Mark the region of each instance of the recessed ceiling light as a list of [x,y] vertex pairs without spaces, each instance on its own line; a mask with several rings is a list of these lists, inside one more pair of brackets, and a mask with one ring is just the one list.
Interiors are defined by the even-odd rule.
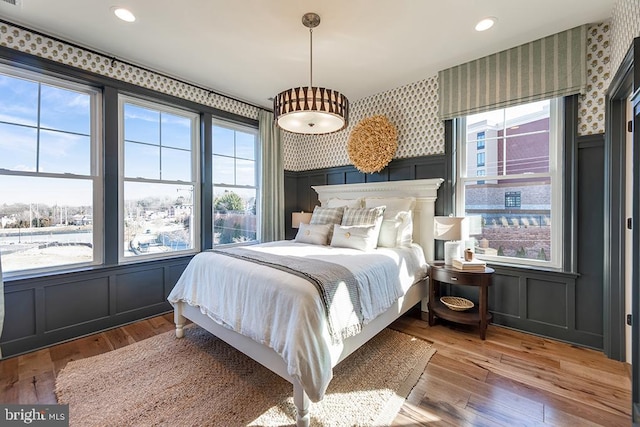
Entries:
[[120,19],[127,22],[134,22],[136,19],[133,13],[127,9],[119,7],[116,7],[112,8],[114,14]]
[[487,17],[478,22],[475,27],[475,30],[481,32],[479,31],[484,31],[489,29],[490,28],[496,23],[497,19],[498,18],[492,17]]

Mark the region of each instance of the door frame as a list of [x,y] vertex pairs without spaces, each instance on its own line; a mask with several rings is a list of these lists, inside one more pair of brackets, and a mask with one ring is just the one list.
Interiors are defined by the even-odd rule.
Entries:
[[616,360],[624,360],[625,350],[625,313],[624,298],[625,275],[624,271],[625,249],[625,203],[626,195],[631,193],[626,191],[626,164],[625,159],[626,127],[626,103],[633,90],[633,49],[629,50],[612,80],[607,92],[607,98],[605,144],[605,195],[604,218],[605,222],[604,249],[604,284],[603,307],[604,318],[603,325],[604,351],[607,356]]
[[[625,181],[625,149],[627,126],[626,109],[627,101],[630,97],[633,111],[633,165],[640,165],[640,67],[634,67],[634,63],[640,60],[640,37],[634,39],[629,49],[610,84],[607,94],[605,149],[605,245],[604,265],[605,269],[603,302],[604,306],[604,350],[608,357],[618,360],[623,360],[625,355],[624,258],[624,230],[626,226],[624,205],[627,194],[632,194],[633,223],[632,232],[632,337],[640,337],[640,291],[639,287],[640,273],[640,194],[640,167],[634,167],[633,176],[633,188],[628,192]],[[638,339],[632,339],[632,408],[634,425],[640,422],[640,344]]]

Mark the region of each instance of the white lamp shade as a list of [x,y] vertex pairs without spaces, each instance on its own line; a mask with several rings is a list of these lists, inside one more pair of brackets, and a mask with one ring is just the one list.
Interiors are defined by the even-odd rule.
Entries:
[[451,265],[453,259],[461,257],[461,253],[462,245],[460,240],[466,240],[469,234],[467,217],[450,217],[438,216],[434,218],[434,238],[438,240],[445,240],[445,253],[444,257],[445,265]]
[[292,228],[299,228],[300,224],[302,223],[307,224],[311,221],[312,213],[298,212],[293,212],[292,215]]
[[464,233],[465,217],[454,217],[436,216],[434,219],[434,238],[438,240],[446,240],[450,241],[452,240],[456,241],[465,238]]

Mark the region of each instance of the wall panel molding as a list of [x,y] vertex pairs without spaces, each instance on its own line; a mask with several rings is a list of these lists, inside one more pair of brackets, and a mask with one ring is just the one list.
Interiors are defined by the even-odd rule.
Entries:
[[98,268],[91,270],[45,277],[5,281],[5,321],[0,343],[4,357],[14,356],[153,316],[173,310],[166,298],[190,260],[190,256],[118,266]]
[[[446,155],[433,155],[404,159],[393,159],[382,171],[372,174],[364,174],[351,165],[301,171],[285,171],[285,239],[294,239],[297,230],[291,228],[291,213],[297,211],[312,212],[314,207],[319,204],[317,195],[311,187],[315,185],[328,185],[405,180],[436,178],[443,178],[449,181],[446,175],[449,170],[446,166]],[[436,214],[444,214],[444,207],[451,204],[444,203],[448,193],[441,187],[438,191],[438,199],[436,203]]]
[[[502,265],[491,265],[495,270],[494,283],[489,292],[489,307],[493,315],[493,324],[596,349],[603,349],[602,307],[602,268],[603,246],[597,243],[603,234],[597,227],[603,227],[603,196],[592,188],[599,188],[591,180],[602,183],[604,176],[603,161],[604,135],[591,135],[582,137],[573,135],[569,140],[576,145],[575,161],[571,165],[571,174],[575,173],[577,185],[566,203],[577,206],[571,210],[573,217],[567,222],[578,229],[578,238],[569,251],[569,259],[577,258],[577,272],[542,270]],[[295,172],[285,171],[286,238],[293,239],[297,230],[291,228],[291,212],[300,210],[312,211],[317,202],[317,197],[310,185],[327,185],[360,182],[373,182],[403,179],[445,178],[445,183],[439,188],[436,215],[449,214],[453,206],[452,155],[448,149],[444,155],[426,156],[392,161],[384,170],[376,174],[362,174],[352,166],[344,166]],[[477,291],[468,287],[451,287],[457,294],[477,302]],[[443,254],[440,242],[436,242],[436,259],[442,259]],[[585,232],[589,228],[593,230],[591,234]]]

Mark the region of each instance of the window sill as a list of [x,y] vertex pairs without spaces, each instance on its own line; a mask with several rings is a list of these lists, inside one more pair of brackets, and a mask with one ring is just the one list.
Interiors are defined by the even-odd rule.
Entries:
[[529,265],[524,265],[486,261],[488,266],[489,266],[498,272],[502,271],[505,272],[516,272],[521,273],[524,271],[533,273],[537,273],[549,275],[560,276],[576,279],[581,275],[578,273],[565,271],[561,269]]
[[100,272],[107,272],[120,269],[144,265],[150,265],[169,262],[175,262],[187,259],[191,259],[198,252],[191,252],[178,255],[159,258],[140,260],[136,262],[122,262],[118,264],[104,265],[105,264],[95,265],[91,265],[77,266],[73,268],[42,272],[27,272],[19,274],[4,273],[4,285],[17,285],[23,282],[37,280],[48,280],[69,277],[76,275],[88,274]]
[[212,249],[219,249],[230,248],[235,247],[250,246],[262,243],[262,242],[255,240],[256,241],[251,241],[236,243],[218,244],[216,245],[214,244]]

